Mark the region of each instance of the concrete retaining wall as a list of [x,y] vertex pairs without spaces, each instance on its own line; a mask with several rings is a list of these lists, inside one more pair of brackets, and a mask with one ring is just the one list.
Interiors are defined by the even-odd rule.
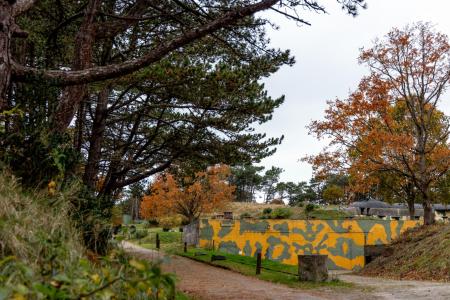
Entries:
[[418,225],[419,221],[401,220],[279,220],[218,220],[202,219],[200,223],[200,233],[199,246],[204,247],[209,247],[213,245],[221,251],[250,256],[256,256],[256,253],[261,252],[264,258],[295,265],[297,264],[297,255],[323,254],[328,256],[327,264],[329,269],[341,269],[354,270],[364,267],[364,245],[378,245],[387,244],[407,229]]

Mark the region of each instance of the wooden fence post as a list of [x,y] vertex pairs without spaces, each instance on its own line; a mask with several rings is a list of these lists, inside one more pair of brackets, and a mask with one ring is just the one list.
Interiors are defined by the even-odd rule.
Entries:
[[184,242],[184,253],[188,252],[187,251],[187,242]]
[[156,233],[156,247],[159,251],[160,247],[160,242],[159,235],[160,234]]
[[261,254],[259,251],[257,254],[256,270],[256,275],[259,275],[261,272]]

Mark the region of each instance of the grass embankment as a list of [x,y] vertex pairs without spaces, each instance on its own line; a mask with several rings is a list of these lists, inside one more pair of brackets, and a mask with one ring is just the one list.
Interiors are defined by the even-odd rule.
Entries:
[[[185,257],[217,267],[219,267],[234,271],[249,276],[254,276],[263,280],[287,285],[291,287],[303,289],[309,289],[321,287],[334,288],[349,288],[353,286],[352,284],[335,279],[325,282],[312,282],[298,281],[298,277],[293,274],[297,274],[298,270],[296,266],[283,264],[278,262],[264,259],[262,261],[262,267],[261,274],[256,275],[256,258],[252,257],[231,254],[215,251],[200,249],[190,249],[185,253],[180,251],[175,254]],[[226,260],[218,260],[211,262],[211,255],[222,255],[226,257]]]
[[[285,210],[286,209],[290,211],[289,217],[286,219],[301,220],[309,219],[328,220],[333,220],[344,219],[351,216],[349,213],[338,209],[338,207],[333,205],[325,206],[317,206],[311,211],[307,213],[305,211],[305,207],[294,206],[292,207],[283,205],[271,204],[252,203],[230,202],[225,210],[232,211],[235,218],[239,218],[240,216],[245,214],[254,219],[271,218],[270,214],[264,214],[263,211],[267,209],[274,211],[281,209]],[[210,217],[214,215],[205,215],[205,217]]]
[[[92,252],[90,261],[81,242],[79,230],[71,221],[70,212],[73,208],[70,204],[78,194],[76,187],[50,197],[46,192],[24,190],[13,176],[3,173],[0,169],[0,299],[161,299],[172,298],[175,277],[171,275],[163,274],[158,266],[130,258],[119,250],[114,250],[106,257],[96,257]],[[177,299],[187,299],[184,295],[179,294]]]
[[423,226],[406,231],[401,237],[392,243],[383,256],[379,257],[365,267],[361,272],[363,275],[376,276],[399,279],[422,280],[450,281],[450,224],[437,224],[432,226]]

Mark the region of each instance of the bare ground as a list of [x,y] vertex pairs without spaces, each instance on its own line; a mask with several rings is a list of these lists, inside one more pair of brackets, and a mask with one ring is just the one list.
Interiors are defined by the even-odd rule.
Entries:
[[282,285],[260,280],[256,278],[242,275],[235,272],[214,267],[182,257],[174,256],[167,256],[159,252],[146,249],[124,241],[123,248],[129,253],[143,259],[162,260],[163,271],[175,273],[179,279],[178,289],[198,299],[240,299],[244,300],[273,299],[300,299],[304,300],[323,299],[429,299],[450,299],[450,284],[418,281],[401,281],[359,276],[347,274],[339,274],[338,277],[342,280],[357,284],[354,288],[332,289],[323,288],[311,290],[303,290],[292,288]]

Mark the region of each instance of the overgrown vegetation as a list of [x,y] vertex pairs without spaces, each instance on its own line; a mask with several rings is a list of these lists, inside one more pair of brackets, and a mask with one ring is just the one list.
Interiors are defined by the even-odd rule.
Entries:
[[424,226],[411,229],[407,231],[391,244],[384,254],[367,265],[361,272],[361,274],[373,276],[379,276],[398,279],[450,281],[450,224],[438,224],[431,226]]
[[173,299],[175,291],[175,279],[172,275],[161,273],[160,266],[129,258],[118,249],[110,252],[108,256],[100,257],[91,252],[85,252],[80,235],[68,216],[70,208],[70,199],[76,191],[75,187],[53,197],[49,197],[38,191],[23,191],[14,177],[0,173],[0,299],[76,299],[80,298],[101,299]]

